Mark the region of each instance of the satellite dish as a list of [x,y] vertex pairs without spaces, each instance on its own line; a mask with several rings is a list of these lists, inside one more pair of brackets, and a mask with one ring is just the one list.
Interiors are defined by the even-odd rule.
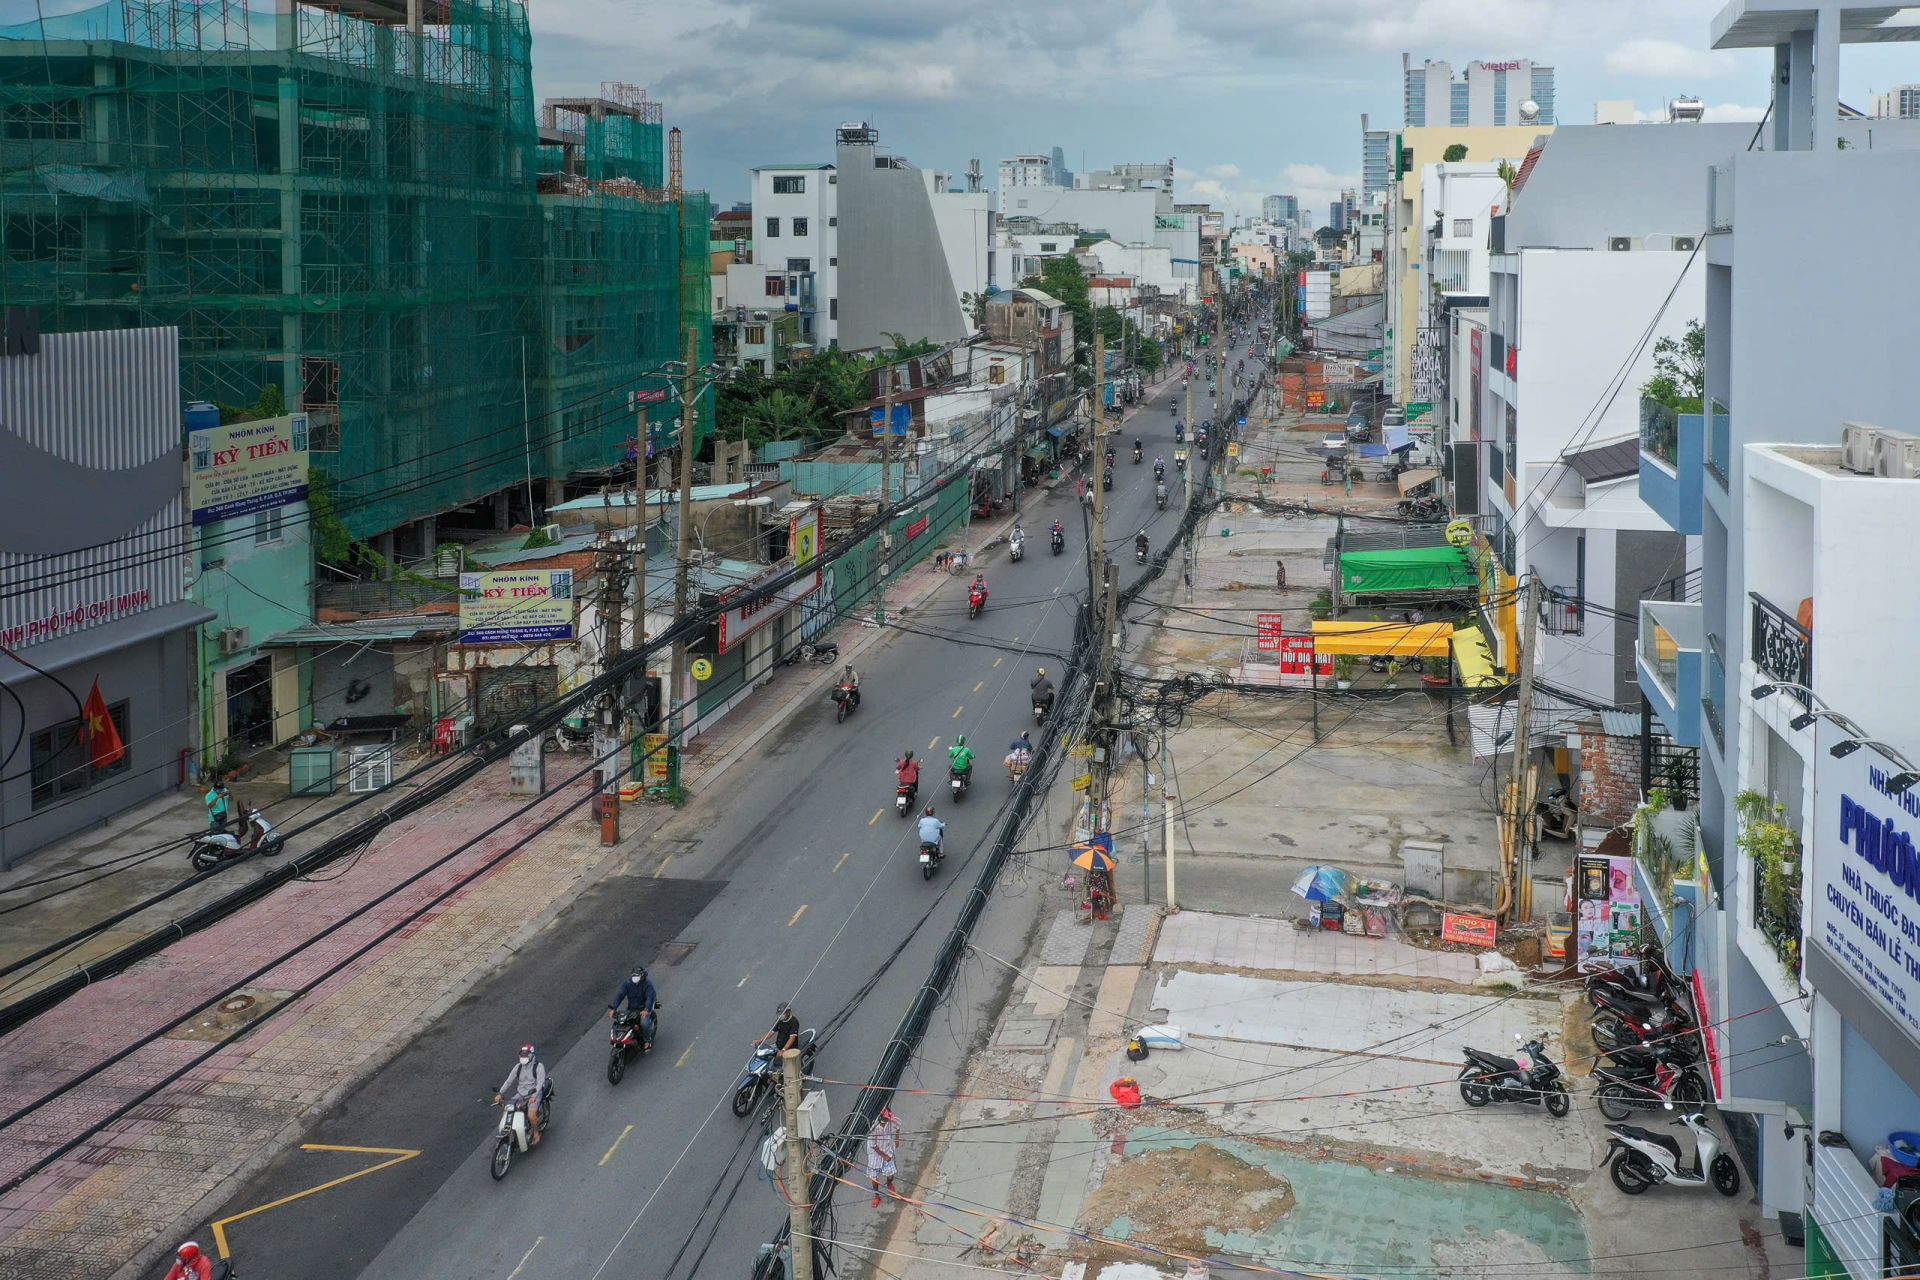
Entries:
[[1522,102],[1519,107],[1520,117],[1523,123],[1531,123],[1538,120],[1540,108],[1535,101],[1529,99]]

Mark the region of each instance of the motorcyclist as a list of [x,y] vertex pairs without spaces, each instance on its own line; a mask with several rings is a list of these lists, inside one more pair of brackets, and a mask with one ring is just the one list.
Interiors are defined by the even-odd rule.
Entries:
[[496,1092],[493,1102],[497,1105],[510,1098],[516,1105],[525,1104],[530,1135],[529,1146],[538,1145],[541,1139],[539,1109],[547,1083],[547,1070],[538,1059],[534,1044],[529,1043],[522,1046],[517,1060]]
[[928,805],[919,822],[919,838],[922,845],[931,844],[939,851],[943,840],[945,823],[936,817],[934,806]]
[[775,1023],[769,1033],[758,1043],[771,1045],[776,1055],[790,1048],[797,1047],[801,1028],[797,1017],[788,1002],[783,1001],[777,1006]]
[[1133,452],[1134,462],[1137,463],[1141,461],[1143,457],[1143,442],[1137,438],[1133,445]]
[[216,1271],[214,1263],[195,1241],[187,1241],[177,1248],[175,1261],[166,1276],[166,1280],[213,1280],[226,1274],[227,1268],[223,1262]]
[[917,787],[920,774],[920,762],[916,760],[912,751],[908,750],[896,764],[899,785],[908,788],[910,799],[917,796]]
[[967,744],[965,735],[959,735],[954,745],[949,749],[950,767],[954,774],[964,776],[970,776],[975,753]]
[[1045,668],[1038,668],[1035,676],[1030,682],[1030,690],[1032,702],[1050,711],[1055,697],[1055,689],[1053,683],[1047,674]]
[[988,597],[989,593],[982,574],[977,574],[969,589],[969,603],[983,607]]
[[1063,539],[1065,533],[1064,526],[1061,520],[1057,519],[1052,523],[1050,530],[1050,537],[1055,540]]
[[860,682],[858,673],[850,662],[844,665],[839,683],[839,687],[848,691],[848,696],[853,704],[857,706],[860,700],[859,686]]
[[1150,538],[1143,528],[1136,536],[1135,542],[1136,552],[1139,556],[1144,557],[1150,549]]
[[636,964],[629,977],[617,989],[615,999],[608,1007],[609,1018],[617,1017],[623,1004],[628,1012],[641,1017],[649,1032],[643,1039],[642,1052],[650,1051],[651,1047],[650,1025],[658,1006],[657,992],[644,965]]
[[1163,482],[1156,485],[1156,501],[1159,506],[1164,507],[1168,496],[1168,488]]
[[1154,471],[1156,480],[1164,478],[1165,462],[1163,455],[1156,455],[1154,462]]
[[1017,520],[1014,525],[1010,534],[1010,542],[1016,544],[1023,543],[1025,538],[1024,532]]

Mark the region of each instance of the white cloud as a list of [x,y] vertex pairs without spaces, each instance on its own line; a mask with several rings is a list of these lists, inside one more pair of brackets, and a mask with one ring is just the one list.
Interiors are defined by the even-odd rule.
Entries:
[[1735,59],[1700,46],[1691,46],[1664,39],[1640,38],[1629,40],[1608,52],[1603,60],[1606,70],[1619,75],[1702,80],[1716,78],[1741,68]]
[[1237,164],[1229,163],[1210,165],[1205,172],[1209,177],[1217,179],[1232,179],[1240,176],[1241,170]]

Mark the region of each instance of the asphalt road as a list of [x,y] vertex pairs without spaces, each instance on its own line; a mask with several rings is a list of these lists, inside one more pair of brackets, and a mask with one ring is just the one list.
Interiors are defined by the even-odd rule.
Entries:
[[[862,662],[863,706],[844,724],[803,711],[726,775],[730,790],[698,796],[623,874],[604,883],[307,1134],[307,1143],[416,1150],[417,1157],[231,1225],[235,1260],[249,1280],[338,1280],[345,1276],[461,1278],[744,1275],[785,1210],[755,1175],[759,1125],[732,1116],[727,1101],[751,1042],[768,1029],[778,1000],[791,997],[804,1025],[822,1025],[852,1002],[858,1005],[823,1049],[817,1070],[830,1080],[859,1081],[871,1071],[956,912],[1007,787],[997,764],[1007,742],[1031,724],[1026,682],[1037,664],[1058,670],[1087,577],[1081,521],[1070,490],[1022,506],[1029,555],[1018,565],[998,554],[983,568],[993,596],[981,619],[966,619],[965,578],[954,578]],[[1174,378],[1123,429],[1109,516],[1110,546],[1130,578],[1132,534],[1176,527],[1179,490],[1166,397],[1181,390]],[[496,1184],[487,1171],[495,1112],[484,1104],[525,1039],[537,1041],[559,1091],[548,1137]],[[604,1005],[633,958],[651,959],[664,1010],[657,1047],[616,1087],[607,1085]],[[292,1149],[236,1195],[216,1218],[256,1208],[388,1158],[381,1155]],[[949,823],[946,864],[930,884],[918,872],[913,824],[894,816],[892,762],[907,747],[930,761],[921,792]],[[945,795],[944,751],[961,732],[980,748],[973,794],[956,806]],[[1154,511],[1151,459],[1169,458],[1170,510]],[[1049,555],[1046,528],[1058,516],[1069,529],[1068,553]],[[844,1114],[853,1090],[828,1086],[833,1115]],[[1145,464],[1129,462],[1135,436],[1145,439]],[[672,965],[657,953],[667,941],[678,944]]]

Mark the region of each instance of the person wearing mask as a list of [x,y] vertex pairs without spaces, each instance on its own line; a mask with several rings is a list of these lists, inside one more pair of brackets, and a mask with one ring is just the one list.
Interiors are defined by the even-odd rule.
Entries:
[[657,992],[644,965],[636,964],[630,975],[617,990],[614,1001],[608,1005],[609,1018],[617,1017],[623,1005],[629,1013],[639,1016],[642,1021],[642,1052],[651,1051],[654,1017],[657,1006]]
[[908,750],[896,764],[899,785],[909,788],[910,801],[917,796],[917,789],[920,772],[920,762],[916,760],[912,751]]
[[167,1274],[166,1280],[218,1280],[229,1272],[225,1262],[216,1267],[214,1263],[195,1241],[187,1241],[177,1248],[175,1261]]
[[541,1139],[539,1110],[547,1083],[547,1073],[543,1063],[539,1061],[534,1046],[530,1043],[522,1046],[518,1058],[497,1091],[493,1101],[496,1106],[509,1099],[516,1105],[525,1105],[530,1136],[529,1146],[537,1146]]
[[1020,736],[1010,743],[1004,762],[1007,766],[1010,781],[1017,777],[1017,770],[1030,764],[1033,752],[1030,736],[1027,732],[1022,732]]
[[844,665],[837,687],[846,691],[846,697],[854,707],[858,707],[860,700],[860,694],[859,690],[860,680],[858,673],[850,662]]

